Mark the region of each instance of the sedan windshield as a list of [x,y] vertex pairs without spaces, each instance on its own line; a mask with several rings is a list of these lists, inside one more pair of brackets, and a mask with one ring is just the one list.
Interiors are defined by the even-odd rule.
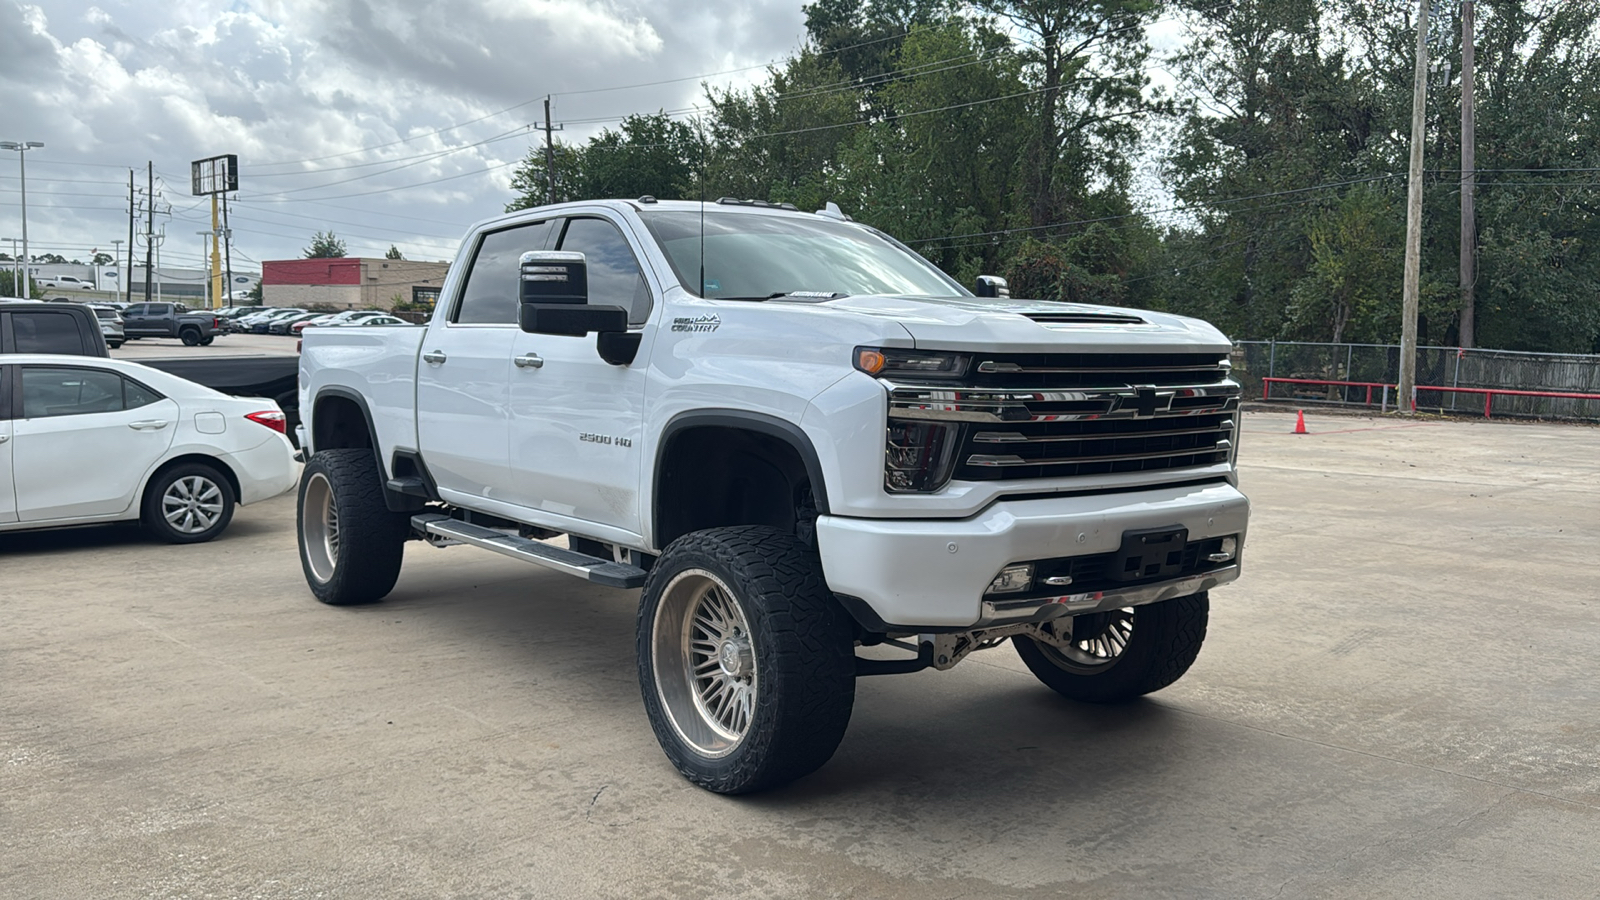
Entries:
[[706,211],[703,226],[704,285],[701,291],[702,217],[694,211],[647,211],[640,215],[666,254],[681,284],[691,293],[711,299],[762,300],[790,294],[960,296],[969,293],[926,260],[866,227],[821,218]]

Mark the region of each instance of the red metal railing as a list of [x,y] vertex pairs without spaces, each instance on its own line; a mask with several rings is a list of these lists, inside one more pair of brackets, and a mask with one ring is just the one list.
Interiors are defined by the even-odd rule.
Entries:
[[[1485,418],[1491,418],[1493,400],[1495,396],[1515,396],[1560,399],[1574,399],[1600,401],[1600,394],[1544,391],[1534,391],[1494,388],[1419,386],[1414,389],[1418,392],[1427,391],[1450,393],[1483,394],[1485,398],[1484,409]],[[1270,400],[1271,384],[1276,383],[1365,388],[1365,405],[1372,405],[1373,388],[1383,389],[1383,406],[1387,408],[1387,399],[1389,391],[1395,391],[1398,406],[1397,385],[1381,383],[1328,380],[1267,377],[1263,379],[1263,401]],[[1414,397],[1411,405],[1415,408]]]

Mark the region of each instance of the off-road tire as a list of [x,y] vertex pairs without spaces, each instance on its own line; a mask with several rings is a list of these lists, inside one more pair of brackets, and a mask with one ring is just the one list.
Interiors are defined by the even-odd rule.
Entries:
[[191,326],[180,330],[179,335],[180,339],[185,346],[197,346],[201,340],[201,335],[199,329]]
[[199,346],[208,346],[212,344],[216,336],[212,335],[201,338],[199,341]]
[[1208,595],[1204,592],[1134,608],[1132,631],[1125,649],[1108,665],[1096,668],[1074,668],[1061,653],[1026,636],[1013,637],[1013,644],[1024,663],[1041,682],[1069,699],[1097,703],[1114,703],[1132,700],[1170,685],[1183,676],[1196,659],[1205,638],[1209,607]]
[[[401,569],[404,546],[410,527],[408,515],[389,511],[384,498],[382,476],[372,451],[364,449],[332,449],[314,453],[302,472],[297,505],[297,531],[302,568],[311,591],[318,600],[329,605],[352,605],[379,601],[393,589]],[[333,510],[332,541],[325,540],[329,527],[326,510]]]
[[[213,466],[202,463],[185,463],[163,470],[147,484],[141,506],[141,522],[152,535],[168,543],[183,544],[208,542],[222,533],[231,521],[236,502],[230,482]],[[173,495],[174,507],[170,511],[167,505],[168,496],[181,481],[209,496],[195,498],[208,507],[221,507],[204,513],[213,520],[197,530],[184,530],[185,522],[174,523],[167,518],[168,511],[181,513],[181,496]]]
[[[652,569],[643,589],[637,623],[637,660],[643,700],[652,727],[667,757],[688,780],[715,793],[736,794],[771,788],[812,773],[831,758],[845,733],[853,706],[855,673],[853,634],[850,619],[826,587],[818,555],[789,533],[770,527],[744,526],[704,530],[673,540]],[[656,668],[657,627],[666,641],[683,620],[662,622],[657,609],[681,578],[703,578],[707,572],[728,589],[747,624],[757,688],[746,728],[732,748],[712,756],[690,743],[674,723]],[[694,683],[683,670],[680,687]]]

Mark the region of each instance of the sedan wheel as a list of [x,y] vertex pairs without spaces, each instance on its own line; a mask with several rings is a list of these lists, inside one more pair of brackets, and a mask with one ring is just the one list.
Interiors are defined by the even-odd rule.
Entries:
[[146,493],[143,521],[159,537],[171,543],[193,543],[209,541],[222,532],[231,520],[235,504],[230,485],[217,470],[208,465],[195,463],[176,467],[165,472],[152,482]]

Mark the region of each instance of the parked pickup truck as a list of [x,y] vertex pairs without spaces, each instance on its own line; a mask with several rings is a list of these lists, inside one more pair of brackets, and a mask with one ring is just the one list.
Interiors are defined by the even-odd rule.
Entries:
[[73,290],[97,290],[96,286],[93,282],[70,276],[47,276],[36,279],[35,284],[41,288],[47,288]]
[[1173,683],[1195,661],[1207,628],[1208,590],[1238,578],[1249,507],[1236,482],[1239,386],[1229,377],[1229,340],[1205,322],[1153,312],[1006,299],[999,279],[981,278],[977,297],[897,241],[830,208],[816,215],[731,199],[705,205],[644,199],[555,205],[494,218],[470,230],[426,329],[305,329],[300,375],[302,442],[309,456],[299,492],[298,535],[310,592],[329,605],[379,601],[397,584],[405,540],[470,544],[615,588],[643,588],[637,621],[637,666],[646,713],[665,753],[690,781],[716,792],[749,792],[809,774],[833,755],[850,717],[856,676],[941,669],[1010,640],[1031,672],[1063,696],[1094,703],[1127,700]]
[[124,330],[128,340],[143,337],[179,337],[186,346],[210,345],[217,335],[224,333],[224,326],[220,318],[210,311],[192,311],[180,303],[159,302],[131,304],[123,310]]

